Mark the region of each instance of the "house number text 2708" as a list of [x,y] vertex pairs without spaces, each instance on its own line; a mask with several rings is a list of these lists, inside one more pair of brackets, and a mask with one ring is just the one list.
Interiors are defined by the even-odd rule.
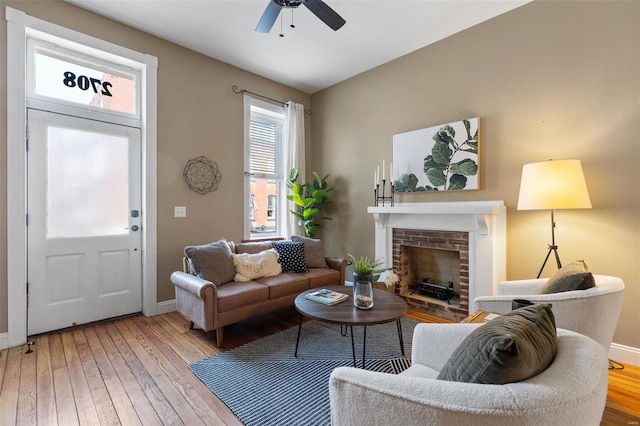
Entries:
[[109,97],[113,96],[109,89],[113,86],[110,82],[103,82],[99,79],[93,78],[88,77],[84,75],[77,76],[72,72],[68,71],[64,73],[64,79],[63,81],[64,85],[71,88],[76,87],[84,91],[89,90],[91,87],[93,91]]

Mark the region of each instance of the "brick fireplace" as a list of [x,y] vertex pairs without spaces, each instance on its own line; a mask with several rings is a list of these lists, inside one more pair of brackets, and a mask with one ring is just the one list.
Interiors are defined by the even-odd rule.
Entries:
[[467,316],[473,299],[479,295],[493,295],[496,284],[506,278],[506,209],[502,201],[483,201],[475,202],[417,203],[397,204],[393,207],[369,207],[368,211],[375,216],[375,257],[383,259],[384,267],[394,269],[402,281],[396,286],[396,293],[405,298],[412,309],[449,319],[458,321]]

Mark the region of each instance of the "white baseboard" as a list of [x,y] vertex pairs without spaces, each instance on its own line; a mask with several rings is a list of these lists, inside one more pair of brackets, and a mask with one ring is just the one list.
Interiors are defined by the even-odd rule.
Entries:
[[0,333],[0,350],[7,349],[8,347],[8,333],[4,332],[6,333]]
[[171,312],[176,311],[176,303],[175,299],[174,299],[166,301],[160,302],[157,303],[157,307],[156,314],[158,315]]
[[640,349],[619,344],[612,343],[610,347],[609,354],[609,359],[622,363],[629,364],[640,367]]

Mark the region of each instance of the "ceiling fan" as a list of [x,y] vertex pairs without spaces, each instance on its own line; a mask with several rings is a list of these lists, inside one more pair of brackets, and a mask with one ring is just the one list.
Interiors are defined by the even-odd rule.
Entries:
[[302,4],[327,25],[335,31],[341,28],[346,22],[344,19],[325,3],[321,0],[271,0],[264,12],[256,28],[256,32],[268,33],[271,29],[279,15],[282,8],[288,8],[292,9],[296,8]]

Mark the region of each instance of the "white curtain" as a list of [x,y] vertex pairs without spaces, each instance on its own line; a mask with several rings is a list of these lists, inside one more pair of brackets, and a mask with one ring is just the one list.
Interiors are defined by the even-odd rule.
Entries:
[[[285,179],[288,179],[290,172],[295,166],[299,171],[298,183],[303,184],[306,182],[305,166],[305,150],[304,105],[290,101],[285,104],[284,142],[285,158]],[[296,206],[284,197],[280,197],[284,205],[282,206],[286,216],[284,235],[287,239],[292,235],[304,235],[304,230],[297,223],[298,219],[290,213],[290,210],[295,210]],[[289,195],[289,189],[285,186],[286,195]]]

